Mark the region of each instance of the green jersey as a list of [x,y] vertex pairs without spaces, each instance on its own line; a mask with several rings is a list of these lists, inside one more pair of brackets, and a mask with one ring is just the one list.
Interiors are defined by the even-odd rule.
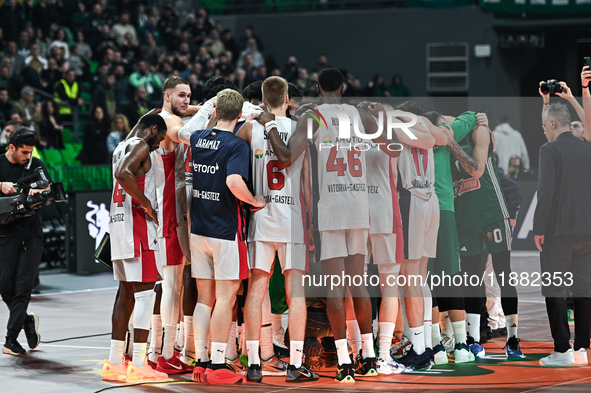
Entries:
[[[452,157],[451,168],[455,201],[455,209],[458,232],[479,228],[499,221],[509,217],[505,199],[501,187],[497,172],[497,168],[493,161],[492,137],[491,137],[485,171],[479,179],[474,178],[466,172],[455,157]],[[467,154],[472,155],[474,147],[473,131],[459,144]]]
[[[440,210],[445,211],[454,211],[454,196],[451,171],[450,166],[451,152],[449,146],[434,146],[433,150],[434,154],[435,187],[435,191],[439,201]],[[476,113],[469,111],[463,113],[456,118],[450,125],[454,132],[454,139],[458,143],[464,139],[476,125]]]

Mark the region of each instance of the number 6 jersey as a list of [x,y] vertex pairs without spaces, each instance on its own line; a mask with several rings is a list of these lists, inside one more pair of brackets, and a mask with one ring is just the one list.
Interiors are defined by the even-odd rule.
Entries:
[[[274,153],[264,127],[257,122],[253,122],[251,141],[251,163],[254,195],[263,195],[267,203],[264,208],[251,214],[248,241],[282,242],[287,243],[304,243],[304,222],[302,217],[303,197],[301,183],[301,173],[304,154],[293,161],[291,167],[283,168]],[[288,117],[276,117],[279,134],[286,145],[296,124]]]
[[[114,175],[124,156],[127,146],[139,138],[131,138],[119,143],[113,154],[112,166],[114,187],[110,206],[111,219],[110,228],[111,250],[111,256],[113,260],[122,259],[137,258],[141,256],[141,251],[158,250],[157,241],[157,224],[152,220],[147,218],[147,214],[143,209],[134,207],[140,203],[131,197],[119,184]],[[135,178],[140,188],[148,200],[156,207],[156,188],[154,164],[144,176]]]

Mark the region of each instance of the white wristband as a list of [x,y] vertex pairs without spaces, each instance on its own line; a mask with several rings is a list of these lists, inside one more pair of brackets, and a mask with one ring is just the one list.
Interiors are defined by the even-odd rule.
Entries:
[[272,120],[266,123],[265,124],[265,128],[268,134],[273,128],[277,128],[277,122],[274,120]]

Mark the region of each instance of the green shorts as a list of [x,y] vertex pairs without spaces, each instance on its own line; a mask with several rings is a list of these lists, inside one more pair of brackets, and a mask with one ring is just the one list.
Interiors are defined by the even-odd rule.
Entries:
[[511,250],[511,243],[512,237],[510,224],[508,219],[503,219],[496,222],[476,229],[458,232],[459,250],[461,256],[472,256],[481,254],[485,245],[488,252],[492,254]]
[[460,272],[458,246],[458,237],[455,217],[455,213],[451,211],[441,210],[440,215],[439,228],[437,240],[437,247],[436,258],[431,258],[429,265],[429,271],[435,275],[439,275],[443,272],[449,276]]
[[278,315],[283,314],[288,308],[286,300],[285,280],[285,276],[282,272],[281,265],[276,255],[273,273],[270,278],[269,283],[269,293],[271,305],[271,312]]

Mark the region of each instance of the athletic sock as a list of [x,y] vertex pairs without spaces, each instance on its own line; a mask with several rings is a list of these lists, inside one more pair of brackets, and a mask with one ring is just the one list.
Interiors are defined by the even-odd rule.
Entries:
[[290,364],[298,368],[302,365],[302,361],[304,341],[300,341],[292,340],[290,342]]
[[160,314],[153,314],[151,320],[151,336],[150,351],[149,360],[156,363],[158,358],[162,352],[162,322]]
[[125,341],[121,340],[117,340],[111,339],[110,351],[109,356],[109,362],[113,365],[119,364],[123,361],[124,357],[125,345]]
[[197,303],[193,316],[193,326],[196,360],[203,362],[209,360],[209,339],[208,341],[211,316],[211,307],[201,303]]
[[349,356],[347,345],[347,340],[345,339],[338,339],[340,340],[335,340],[335,345],[337,350],[338,364],[340,365],[347,364],[351,363],[351,359]]
[[518,314],[512,314],[505,317],[507,330],[507,338],[513,337],[517,337],[518,329]]
[[453,333],[455,337],[455,343],[458,344],[466,344],[467,339],[466,328],[466,322],[463,320],[459,320],[461,321],[451,322],[451,326],[453,330]]
[[374,343],[373,338],[373,333],[364,333],[366,334],[361,334],[362,352],[362,357],[365,358],[371,358],[375,357]]
[[247,352],[248,356],[248,365],[256,364],[260,365],[261,362],[259,354],[259,341],[257,340],[247,340],[246,343]]
[[225,362],[225,354],[227,343],[212,342],[211,345],[212,350],[211,361],[212,364],[224,364]]
[[146,358],[146,355],[147,343],[139,343],[135,342],[133,346],[133,356],[132,361],[134,365],[138,367],[138,368],[143,366],[145,362]]
[[379,330],[379,357],[383,359],[388,359],[390,355],[390,351],[392,343],[393,334],[395,329],[395,323],[389,322],[378,322]]
[[347,331],[350,343],[354,357],[358,354],[362,344],[361,341],[361,334],[358,323],[356,319],[346,320]]
[[192,324],[193,316],[183,316],[184,334],[183,354],[186,358],[183,360],[188,360],[187,358],[195,359],[195,345],[193,327],[193,322]]
[[420,355],[425,352],[425,343],[424,332],[424,328],[422,325],[414,328],[412,327],[409,328],[410,332],[410,340],[413,346],[415,353]]
[[162,356],[167,360],[172,358],[174,354],[174,349],[176,330],[177,330],[175,325],[163,325],[164,333],[163,343]]
[[434,348],[435,346],[440,344],[442,340],[440,330],[440,325],[439,323],[435,323],[431,325],[432,343],[432,347],[430,348]]
[[481,318],[480,314],[468,313],[466,315],[467,323],[468,335],[472,337],[473,338],[475,342],[480,342],[480,318]]

